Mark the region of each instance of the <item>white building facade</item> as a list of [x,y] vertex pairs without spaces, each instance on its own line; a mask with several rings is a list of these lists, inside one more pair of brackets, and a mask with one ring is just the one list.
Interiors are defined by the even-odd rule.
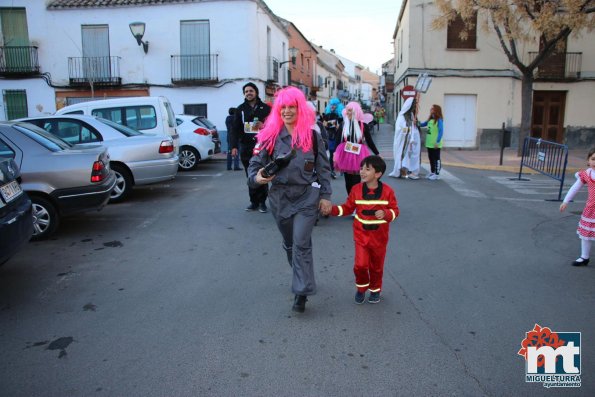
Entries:
[[[521,120],[521,85],[520,74],[505,56],[495,34],[486,32],[479,27],[470,37],[471,41],[460,41],[446,29],[432,30],[431,22],[438,14],[435,4],[420,0],[403,0],[393,37],[395,55],[394,62],[395,102],[393,112],[398,111],[403,100],[399,94],[407,84],[414,86],[420,73],[427,72],[433,79],[427,94],[422,94],[419,106],[419,118],[425,120],[432,104],[439,104],[444,111],[445,123],[445,147],[493,148],[498,146],[501,134],[502,124],[513,131],[513,146],[518,145],[518,132]],[[533,88],[533,119],[532,132],[543,130],[542,138],[567,143],[571,147],[595,143],[595,115],[590,109],[595,98],[595,43],[593,33],[584,33],[581,37],[569,37],[565,54],[566,68],[558,75],[539,78],[544,70],[539,70]],[[538,49],[538,43],[533,46],[521,46],[518,50],[527,57]]]
[[[136,2],[134,6],[120,6],[117,0],[78,1],[60,0],[13,0],[8,8],[0,6],[0,12],[23,14],[14,24],[20,26],[21,43],[28,41],[28,51],[35,51],[38,68],[29,73],[16,73],[0,69],[0,87],[5,94],[0,114],[0,119],[8,119],[12,109],[7,109],[6,91],[12,95],[16,90],[25,94],[27,117],[53,113],[58,107],[92,98],[147,95],[168,97],[175,112],[205,115],[223,129],[228,107],[235,107],[243,101],[242,86],[250,80],[259,86],[262,100],[271,99],[277,87],[284,85],[287,72],[277,66],[288,58],[288,32],[262,0],[200,0],[181,2],[163,0],[156,4],[149,0]],[[145,23],[145,31],[141,40],[148,43],[148,51],[132,36],[129,24],[138,21]],[[2,26],[2,49],[7,56],[11,50],[11,28]],[[30,56],[25,62],[33,63]]]

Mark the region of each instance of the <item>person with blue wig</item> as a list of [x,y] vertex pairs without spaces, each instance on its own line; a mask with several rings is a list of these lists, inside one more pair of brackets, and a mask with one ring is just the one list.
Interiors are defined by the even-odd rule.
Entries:
[[336,177],[333,161],[333,156],[337,146],[341,141],[341,135],[343,119],[342,113],[343,115],[344,106],[338,98],[332,98],[325,109],[325,113],[323,117],[323,124],[327,131],[328,135],[328,140],[329,160],[331,168],[331,178],[335,179]]

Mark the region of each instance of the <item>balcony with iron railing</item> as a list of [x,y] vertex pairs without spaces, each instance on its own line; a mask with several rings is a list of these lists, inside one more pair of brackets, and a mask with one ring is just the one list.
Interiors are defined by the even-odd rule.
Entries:
[[120,74],[120,57],[114,56],[107,56],[103,57],[68,57],[69,81],[70,85],[76,86],[87,85],[91,84],[101,86],[118,86],[122,84],[122,80]]
[[279,82],[279,60],[273,57],[268,57],[267,68],[267,80],[271,82]]
[[[535,79],[544,80],[575,80],[581,77],[582,52],[561,52],[559,53],[554,53],[543,60],[536,70],[534,75]],[[539,52],[529,52],[529,63],[533,61]]]
[[175,84],[199,85],[207,83],[218,82],[218,54],[204,54],[202,55],[171,55],[171,64],[172,82]]
[[21,76],[41,73],[38,61],[38,51],[36,46],[2,46],[0,49],[0,76],[8,77],[13,76]]

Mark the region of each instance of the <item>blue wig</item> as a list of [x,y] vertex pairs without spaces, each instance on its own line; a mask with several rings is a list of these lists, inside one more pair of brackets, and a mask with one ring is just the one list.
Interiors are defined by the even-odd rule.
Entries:
[[334,113],[335,113],[341,117],[343,112],[344,107],[340,100],[337,98],[332,98],[329,103],[325,109],[325,114],[329,114],[333,113],[333,110],[331,110],[331,106],[335,106],[336,107],[334,111]]

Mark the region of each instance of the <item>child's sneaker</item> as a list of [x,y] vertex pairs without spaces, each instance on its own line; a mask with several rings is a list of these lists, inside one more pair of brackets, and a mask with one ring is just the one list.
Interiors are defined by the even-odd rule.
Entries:
[[358,304],[363,304],[365,299],[365,293],[363,292],[356,291],[355,298],[355,303]]
[[374,304],[379,303],[380,301],[380,292],[372,292],[369,297],[368,300],[369,303]]

